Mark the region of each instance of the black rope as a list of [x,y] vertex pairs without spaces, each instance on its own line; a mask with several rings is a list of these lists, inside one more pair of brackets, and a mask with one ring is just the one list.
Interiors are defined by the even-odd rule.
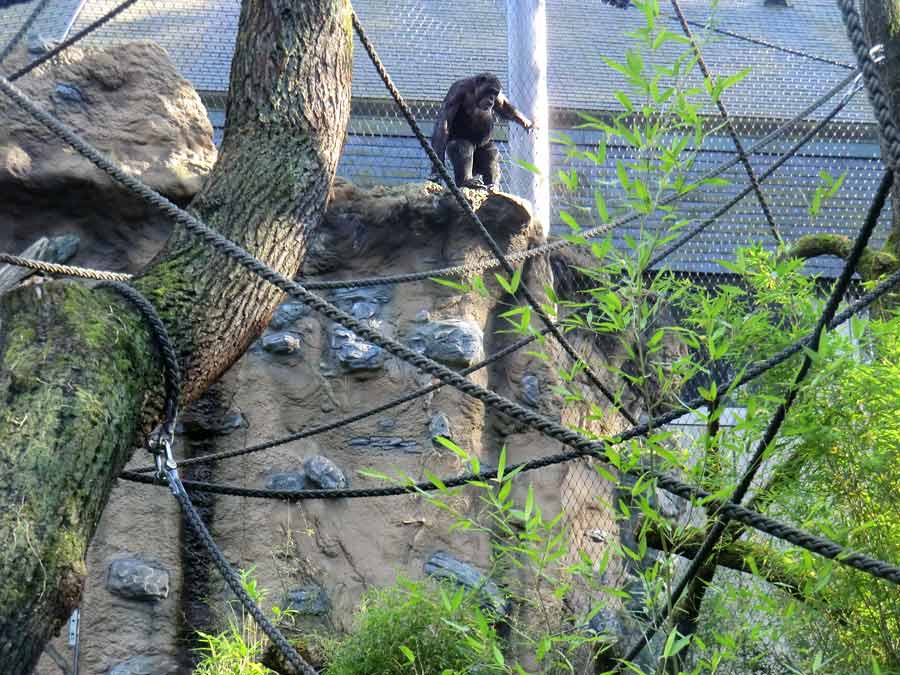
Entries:
[[51,0],[40,0],[15,34],[10,39],[0,53],[0,66],[6,60],[31,27],[37,20],[49,4]]
[[[758,176],[758,180],[764,181],[795,155],[832,120],[843,110],[855,94],[857,90],[853,90],[846,95],[840,103],[810,129],[793,145]],[[668,247],[661,252],[648,263],[648,268],[653,268],[701,233],[737,203],[753,191],[752,184],[741,190],[738,194],[722,207],[716,210],[713,215],[704,220],[686,232]]]
[[249,595],[242,585],[238,574],[227,560],[207,529],[180,480],[176,470],[171,470],[167,475],[172,491],[182,509],[187,523],[202,541],[212,560],[229,587],[256,623],[294,668],[305,675],[317,675],[317,671],[305,661],[274,624],[269,621],[260,608]]
[[[777,244],[782,245],[783,241],[775,222],[773,214],[767,201],[732,121],[722,96],[715,97],[715,103],[724,122],[727,131],[735,147],[740,161],[743,166],[761,209]],[[713,77],[706,63],[701,50],[678,0],[670,0],[683,31],[690,43],[698,65],[705,79],[712,83]]]
[[139,0],[126,0],[108,12],[52,49],[38,57],[12,74],[7,77],[10,82],[14,82],[44,63],[52,59],[64,51],[107,23],[137,2]]
[[[855,69],[852,65],[838,61],[774,43],[758,38],[742,34],[715,26],[696,21],[687,21],[692,26],[720,34],[743,41],[761,46],[788,54],[831,65],[845,69]],[[677,21],[677,17],[668,17]]]
[[[202,541],[214,563],[243,606],[273,643],[296,669],[306,675],[317,675],[315,670],[305,662],[277,628],[268,619],[242,586],[239,576],[225,558],[221,550],[215,542],[192,503],[180,479],[175,462],[171,460],[170,445],[167,445],[164,465],[164,477],[182,509],[186,521]],[[135,288],[121,282],[110,282],[99,285],[115,290],[137,308],[150,327],[154,340],[162,355],[165,387],[164,419],[161,432],[166,443],[170,443],[174,428],[180,391],[180,370],[174,347],[165,326],[152,304]]]
[[[486,258],[472,263],[413,273],[343,280],[318,281],[307,278],[299,279],[308,290],[319,290],[387,285],[427,280],[431,278],[464,276],[496,267],[500,264],[495,258]],[[801,111],[795,117],[781,125],[747,149],[747,154],[756,154],[824,104],[857,78],[857,72],[852,72]],[[545,255],[575,245],[569,239],[561,239],[521,252],[510,254],[507,259],[514,262],[521,262],[541,255]],[[616,228],[639,219],[643,214],[632,212],[605,224],[582,231],[579,235],[587,239],[596,238]],[[735,156],[702,176],[698,182],[702,183],[722,175],[740,162],[740,158]],[[686,197],[690,192],[673,193],[661,201],[660,206],[669,205]],[[826,117],[827,122],[835,118],[848,103],[849,99],[840,102]],[[726,203],[727,211],[740,201],[750,192],[745,192]],[[851,97],[857,93],[855,89],[847,94]],[[759,178],[764,181],[769,175]]]
[[[482,222],[447,170],[445,164],[438,156],[419,126],[413,114],[397,89],[369,39],[355,11],[351,9],[352,22],[358,37],[386,87],[404,116],[410,128],[434,167],[470,221],[480,232],[491,251],[508,275],[513,276],[516,270],[507,258],[494,238]],[[580,355],[545,311],[523,280],[518,288],[532,309],[563,349],[576,364],[580,364],[588,379],[629,423],[636,424],[637,420],[620,401],[616,395],[603,383],[591,365]]]
[[[730,502],[740,504],[746,495],[763,461],[764,456],[774,441],[799,392],[800,385],[811,369],[813,362],[812,353],[818,353],[823,332],[831,321],[850,284],[855,271],[881,215],[893,184],[893,171],[888,169],[884,173],[866,217],[840,275],[835,283],[827,303],[815,327],[802,363],[784,400],[777,408],[730,498]],[[726,516],[721,516],[716,519],[687,569],[671,593],[668,602],[650,622],[648,631],[640,636],[624,658],[625,663],[634,660],[673,610],[687,586],[705,564],[724,533],[730,519]],[[621,672],[622,665],[617,670]]]
[[[552,438],[588,454],[602,455],[604,442],[590,440],[497,394],[467,380],[448,368],[371,329],[337,307],[280,274],[270,266],[254,257],[245,250],[121,169],[70,128],[45,111],[5,78],[0,77],[0,90],[117,182],[183,226],[185,230],[255,274],[371,343],[381,347],[393,355],[457,388],[464,393]],[[846,564],[896,582],[900,584],[900,567],[872,559],[862,554],[848,556]],[[702,490],[672,477],[660,476],[658,485],[674,494],[706,494]],[[766,518],[737,505],[728,506],[735,519],[752,525],[753,519]],[[786,533],[785,540],[792,541],[791,527],[769,519],[771,526]],[[826,556],[830,548],[808,549]]]
[[129,301],[133,306],[137,308],[149,326],[155,342],[160,350],[163,361],[165,400],[163,412],[163,429],[169,440],[174,434],[181,384],[180,369],[177,356],[166,328],[154,307],[140,292],[128,284],[117,281],[110,281],[98,285],[97,288],[110,288]]
[[[252,454],[299,440],[326,433],[368,418],[422,397],[446,386],[443,382],[437,382],[414,391],[373,408],[279,438],[244,448],[220,452],[179,460],[179,466],[186,466],[211,463],[230,458]],[[549,331],[545,329],[540,333],[522,338],[495,353],[489,357],[460,371],[460,375],[468,375],[481,369],[530,344]],[[125,472],[120,477],[133,481],[133,474],[148,473],[154,470],[154,466],[144,466]]]

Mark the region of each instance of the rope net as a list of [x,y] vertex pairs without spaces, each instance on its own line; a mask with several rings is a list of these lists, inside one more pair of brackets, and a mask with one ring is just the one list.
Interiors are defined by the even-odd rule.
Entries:
[[[627,110],[614,91],[628,88],[621,75],[603,64],[602,57],[622,61],[629,46],[626,35],[641,25],[642,15],[633,8],[622,12],[596,3],[561,0],[547,4],[550,149],[550,233],[556,236],[571,233],[566,213],[586,228],[601,223],[588,215],[600,194],[611,219],[629,215],[633,204],[622,190],[616,166],[642,161],[631,145],[613,140],[604,143],[604,161],[591,160],[585,153],[597,151],[606,134],[597,127],[584,126],[583,111],[603,122]],[[770,8],[733,12],[721,2],[718,15],[710,16],[706,3],[684,2],[684,7],[711,73],[726,78],[749,66],[751,72],[725,94],[732,125],[744,148],[750,148],[847,78],[853,56],[830,2],[812,2],[789,15]],[[518,80],[520,69],[511,63],[506,3],[495,0],[471,0],[465,3],[434,3],[427,0],[359,1],[354,4],[388,70],[428,136],[445,92],[454,80],[484,71],[496,72],[511,95],[534,84]],[[759,186],[779,232],[788,244],[812,233],[854,235],[883,170],[876,126],[866,97],[855,96]],[[165,47],[184,76],[201,92],[219,141],[225,120],[224,102],[239,13],[237,0],[218,2],[141,0],[84,39],[79,46],[101,46],[148,38]],[[430,164],[358,43],[355,52],[353,109],[339,174],[361,186],[423,181],[431,172]],[[736,246],[757,243],[771,251],[775,244],[756,192],[749,192],[706,228],[666,258],[666,265],[682,277],[710,286],[730,278],[720,260],[732,260]],[[612,512],[590,507],[598,501],[613,503],[620,496],[613,486],[601,480],[585,459],[567,468],[568,505],[577,531],[599,537],[625,529]],[[27,40],[33,53],[88,26],[118,6],[113,0],[50,1],[34,21]],[[736,162],[721,175],[727,181],[691,193],[678,202],[678,213],[691,227],[737,196],[749,185],[747,168]],[[735,157],[735,145],[710,102],[701,110],[712,130],[698,147],[688,147],[694,158],[684,176],[695,180]],[[850,90],[850,85],[747,158],[756,175],[762,175],[818,122],[823,121]],[[655,214],[613,229],[612,244],[626,252],[630,242],[660,234],[665,226]],[[508,139],[514,131],[502,122],[494,133],[502,162],[501,190],[514,190],[511,177],[521,172]],[[0,10],[0,45],[12,38],[34,9],[34,1]],[[814,214],[809,209],[818,187],[843,176],[840,195]],[[687,446],[707,428],[696,418],[679,418],[670,428]],[[839,259],[819,258],[807,265],[809,271],[836,277],[841,265]],[[886,239],[890,208],[886,208],[871,243],[879,248]],[[571,300],[592,286],[590,279],[575,278],[569,290]],[[674,46],[657,54],[661,66],[678,56]],[[742,39],[760,35],[760,21],[765,21],[768,45]],[[667,6],[661,12],[673,32],[681,30]],[[702,81],[695,72],[689,83],[702,88]],[[619,580],[632,578],[623,567]],[[733,416],[725,426],[738,424]],[[792,53],[777,48],[790,45]]]

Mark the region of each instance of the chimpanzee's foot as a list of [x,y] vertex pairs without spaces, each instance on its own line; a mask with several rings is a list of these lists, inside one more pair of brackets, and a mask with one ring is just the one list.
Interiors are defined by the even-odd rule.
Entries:
[[464,181],[459,186],[472,189],[487,189],[483,181],[480,176],[473,176],[473,177]]
[[498,191],[499,190],[499,186],[495,183],[489,183],[485,185],[485,189],[490,192],[493,193]]

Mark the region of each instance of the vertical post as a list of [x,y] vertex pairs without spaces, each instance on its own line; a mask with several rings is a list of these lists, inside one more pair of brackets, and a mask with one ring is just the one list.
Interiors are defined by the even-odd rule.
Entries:
[[549,233],[550,211],[549,115],[547,85],[547,29],[545,0],[507,0],[508,83],[507,88],[509,100],[536,125],[531,135],[514,123],[510,123],[509,144],[511,159],[529,162],[541,171],[538,175],[513,164],[509,170],[508,191],[531,201],[535,216],[542,224],[545,236]]

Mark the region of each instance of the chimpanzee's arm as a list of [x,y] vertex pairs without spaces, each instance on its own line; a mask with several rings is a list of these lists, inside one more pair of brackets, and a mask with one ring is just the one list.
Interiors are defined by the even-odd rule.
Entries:
[[505,119],[515,122],[529,131],[534,126],[533,122],[519,112],[506,96],[501,92],[497,97],[495,104],[495,109],[499,116]]
[[460,95],[455,90],[454,86],[445,98],[437,118],[432,136],[431,142],[434,149],[441,161],[444,161],[446,148],[449,138],[449,131],[459,110],[461,99]]

